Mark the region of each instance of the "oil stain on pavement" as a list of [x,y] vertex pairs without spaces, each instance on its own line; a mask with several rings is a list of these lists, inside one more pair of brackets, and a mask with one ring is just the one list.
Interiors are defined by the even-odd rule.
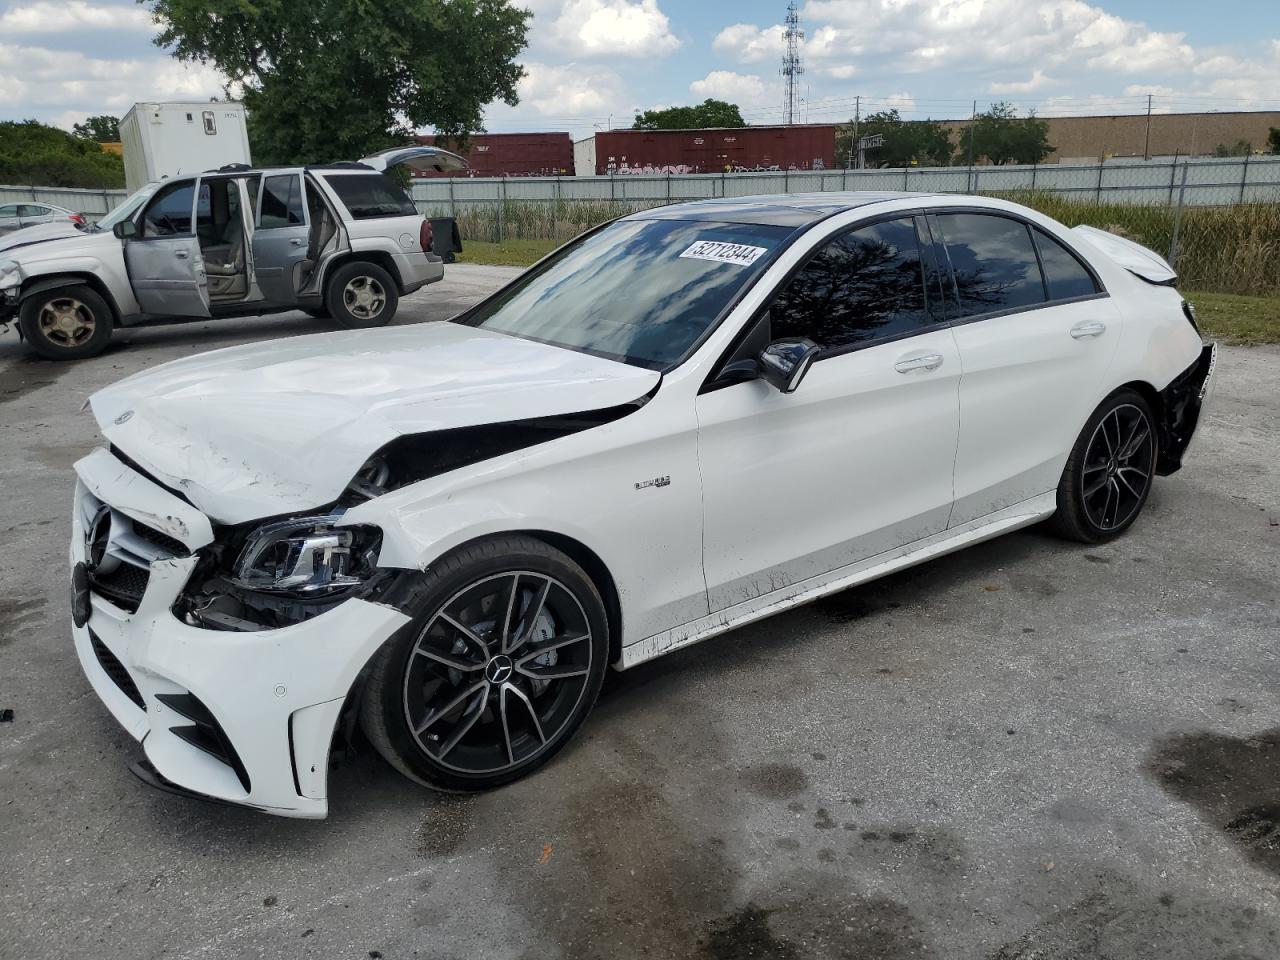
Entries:
[[1149,771],[1167,792],[1195,808],[1201,816],[1225,834],[1251,862],[1275,874],[1280,874],[1280,728],[1275,728],[1241,738],[1210,732],[1187,733],[1170,736],[1157,743],[1148,763]]

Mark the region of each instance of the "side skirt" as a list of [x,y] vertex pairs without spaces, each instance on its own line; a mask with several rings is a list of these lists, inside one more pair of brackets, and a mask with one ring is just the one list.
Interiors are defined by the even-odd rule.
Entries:
[[952,529],[768,593],[624,647],[617,668],[625,669],[672,651],[828,595],[1038,522],[1056,511],[1056,491],[1050,491]]

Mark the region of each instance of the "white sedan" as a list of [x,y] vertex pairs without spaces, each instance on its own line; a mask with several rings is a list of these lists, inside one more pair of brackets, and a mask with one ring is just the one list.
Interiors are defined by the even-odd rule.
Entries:
[[227,349],[166,364],[95,393],[90,405],[110,445],[78,462],[71,551],[75,648],[94,689],[145,750],[134,772],[164,788],[300,817],[325,816],[330,743],[359,729],[388,762],[418,782],[451,791],[490,788],[529,774],[564,746],[592,708],[608,665],[620,669],[821,596],[1042,520],[1076,541],[1106,542],[1136,522],[1155,477],[1178,470],[1211,383],[1216,349],[1204,343],[1164,261],[1142,247],[1090,228],[1071,229],[1017,204],[979,197],[851,193],[711,200],[665,207],[619,219],[576,239],[452,322],[320,335]]

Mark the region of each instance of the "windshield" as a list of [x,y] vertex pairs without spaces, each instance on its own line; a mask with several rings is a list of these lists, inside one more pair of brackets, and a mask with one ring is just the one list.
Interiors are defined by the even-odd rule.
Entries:
[[145,185],[137,190],[97,222],[94,227],[95,230],[110,230],[116,223],[130,218],[145,201],[152,196],[161,185],[160,181]]
[[458,322],[664,371],[679,362],[717,320],[724,309],[751,278],[757,275],[792,231],[786,227],[679,220],[622,220],[553,255],[545,265],[523,276]]

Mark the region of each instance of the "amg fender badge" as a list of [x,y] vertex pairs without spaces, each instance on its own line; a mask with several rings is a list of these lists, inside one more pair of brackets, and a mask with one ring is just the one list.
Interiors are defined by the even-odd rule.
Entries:
[[635,489],[638,490],[651,487],[664,487],[669,486],[671,481],[669,476],[661,476],[656,478],[635,483]]

